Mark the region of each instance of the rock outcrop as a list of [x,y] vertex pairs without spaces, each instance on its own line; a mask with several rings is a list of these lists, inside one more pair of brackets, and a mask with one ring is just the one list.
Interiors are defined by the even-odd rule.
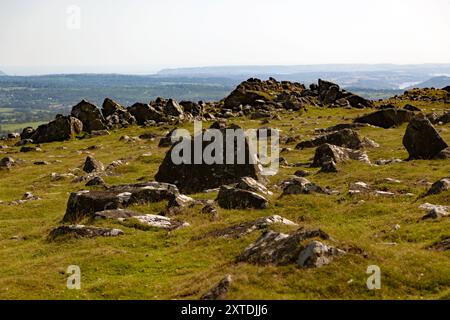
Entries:
[[353,122],[360,123],[364,123],[387,129],[388,128],[396,127],[406,122],[409,122],[414,117],[414,113],[407,110],[401,109],[387,108],[389,109],[384,109],[356,118]]
[[57,116],[55,120],[52,121],[47,124],[40,125],[36,130],[30,137],[34,143],[45,143],[57,141],[63,141],[72,139],[83,131],[83,125],[81,121],[74,117],[70,116]]
[[105,124],[105,120],[97,106],[85,100],[83,100],[72,108],[71,115],[76,118],[80,120],[83,124],[83,130],[89,133],[93,131],[106,130],[107,128]]
[[331,160],[337,164],[351,160],[359,161],[370,164],[370,161],[366,153],[360,150],[356,150],[340,147],[334,145],[328,144],[324,144],[317,148],[315,152],[314,161],[313,159],[312,167],[321,167],[325,164]]

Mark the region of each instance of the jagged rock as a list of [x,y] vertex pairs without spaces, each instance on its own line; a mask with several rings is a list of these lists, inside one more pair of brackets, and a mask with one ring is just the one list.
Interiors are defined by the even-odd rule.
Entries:
[[226,297],[230,286],[232,282],[232,278],[231,275],[227,275],[226,277],[222,279],[219,283],[207,292],[201,296],[200,300],[224,300]]
[[310,148],[315,147],[321,146],[323,144],[327,143],[338,146],[345,147],[353,149],[358,149],[363,147],[363,141],[357,132],[351,129],[342,129],[344,130],[337,131],[314,139],[309,141],[304,141],[296,145],[296,149]]
[[356,150],[340,147],[333,145],[328,144],[324,144],[319,147],[316,150],[313,162],[312,167],[322,167],[327,161],[333,160],[336,164],[344,162],[351,160],[355,160],[363,162],[370,164],[370,161],[366,153],[360,150]]
[[113,237],[125,234],[119,229],[114,229],[94,227],[81,225],[68,225],[66,226],[61,226],[54,229],[50,232],[49,237],[50,240],[53,240],[62,236],[73,236],[77,238],[91,238],[100,236],[107,237]]
[[274,215],[272,216],[262,217],[252,221],[248,221],[227,227],[223,229],[211,231],[202,237],[214,236],[212,237],[231,238],[239,238],[258,230],[267,229],[270,225],[277,224],[282,224],[290,226],[299,226],[293,222],[278,215]]
[[169,99],[166,104],[164,108],[165,113],[168,115],[176,117],[179,117],[183,116],[184,112],[183,107],[176,101],[172,99]]
[[203,108],[202,103],[197,103],[190,101],[181,101],[179,104],[183,107],[184,111],[189,113],[193,115],[194,116],[198,116],[202,114],[203,110]]
[[80,120],[83,124],[83,130],[89,133],[93,131],[99,130],[103,130],[107,129],[105,124],[105,120],[100,111],[95,105],[85,100],[83,100],[72,108],[71,115],[76,118]]
[[238,188],[244,190],[250,191],[261,194],[270,196],[270,195],[274,194],[266,188],[263,184],[250,177],[242,177],[236,186]]
[[113,100],[109,98],[106,98],[103,103],[102,105],[102,109],[101,111],[104,117],[106,118],[112,115],[116,114],[127,113],[127,109],[122,106]]
[[88,156],[85,161],[83,168],[83,171],[87,173],[98,172],[104,171],[105,169],[103,163],[102,163],[91,156]]
[[97,176],[88,181],[85,185],[86,186],[106,186],[106,184],[104,180],[100,177]]
[[66,213],[63,219],[64,222],[74,222],[79,221],[88,216],[92,216],[96,212],[113,209],[125,208],[133,204],[142,204],[170,200],[174,197],[179,194],[178,189],[173,185],[163,183],[151,182],[145,183],[126,185],[118,185],[109,187],[108,190],[102,191],[93,190],[89,191],[88,190],[71,193],[67,205]]
[[246,262],[263,265],[271,264],[280,265],[285,265],[298,263],[300,254],[306,247],[302,244],[305,240],[313,238],[319,238],[324,240],[328,240],[331,238],[325,233],[319,229],[317,230],[307,230],[309,231],[299,230],[291,235],[270,231],[263,232],[263,235],[245,249],[237,258],[237,262]]
[[334,102],[338,99],[341,98],[340,87],[336,84],[333,83],[329,81],[325,81],[319,78],[318,83],[318,89],[319,97],[320,101],[325,104],[329,104]]
[[162,121],[164,117],[163,116],[162,112],[157,110],[152,106],[148,104],[140,103],[135,103],[134,105],[129,108],[129,111],[136,120],[137,124],[142,125],[144,125],[147,121],[151,120],[157,122],[158,122]]
[[34,128],[30,127],[25,127],[27,128],[24,128],[20,136],[21,140],[28,140],[32,137],[36,130]]
[[322,193],[327,193],[323,188],[311,182],[307,179],[302,177],[294,177],[290,179],[282,182],[281,185],[283,189],[282,195],[297,194],[301,194]]
[[[248,141],[243,131],[236,128],[235,132],[238,140],[244,141],[242,147],[240,143],[233,143],[233,150],[227,150],[226,135],[225,129],[221,129],[223,150],[221,154],[215,156],[223,158],[223,164],[213,163],[211,164],[205,163],[203,156],[196,164],[195,152],[191,152],[191,156],[180,164],[173,163],[172,154],[174,148],[186,147],[185,149],[195,150],[194,142],[199,136],[189,139],[186,138],[175,144],[167,153],[155,177],[156,181],[171,183],[177,185],[181,192],[186,194],[190,194],[216,188],[222,185],[237,183],[243,177],[250,177],[261,182],[260,168],[258,165],[255,154],[251,154]],[[213,142],[205,141],[197,141],[196,143],[201,144],[202,155],[206,151],[204,149]],[[238,160],[238,156],[244,156],[243,164],[239,164]],[[234,155],[233,161],[227,161],[227,155]]]
[[124,160],[118,159],[120,160],[115,160],[108,165],[105,170],[108,172],[110,172],[119,167],[124,165],[128,165],[128,163]]
[[39,126],[36,130],[31,137],[34,143],[45,143],[49,142],[58,141],[70,140],[83,131],[83,125],[81,121],[74,117],[68,116],[59,116],[54,120],[46,124]]
[[338,249],[334,247],[328,246],[318,241],[313,241],[307,245],[305,249],[300,252],[297,262],[297,264],[304,268],[318,268],[331,263],[332,259],[336,256],[345,254],[345,251]]
[[399,126],[404,123],[411,121],[414,116],[414,113],[410,111],[401,109],[383,109],[370,114],[365,115],[361,117],[356,118],[353,122],[360,123],[364,123],[380,127],[387,129],[388,128]]
[[0,168],[3,168],[8,169],[15,165],[15,160],[11,157],[5,157],[0,160]]
[[403,138],[403,143],[409,154],[409,160],[416,159],[431,159],[435,157],[444,149],[448,147],[447,143],[440,136],[428,119],[421,117],[415,117],[409,124]]
[[426,195],[426,196],[438,194],[450,189],[450,178],[442,178],[434,183],[427,192]]
[[216,200],[220,207],[227,209],[244,209],[248,208],[259,209],[264,209],[268,207],[268,203],[267,199],[263,196],[251,191],[239,189],[231,186],[221,186]]
[[202,208],[201,213],[204,214],[208,214],[211,218],[211,219],[215,220],[219,218],[219,215],[217,210],[215,206],[211,204],[207,204]]

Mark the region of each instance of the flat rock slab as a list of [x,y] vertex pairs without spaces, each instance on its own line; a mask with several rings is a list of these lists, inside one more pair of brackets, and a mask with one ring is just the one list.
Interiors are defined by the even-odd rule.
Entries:
[[329,144],[324,144],[319,147],[316,150],[313,162],[312,167],[321,167],[327,162],[333,160],[337,164],[345,162],[352,160],[360,161],[369,164],[371,163],[366,153],[360,150],[355,150],[341,147]]
[[91,238],[100,236],[105,237],[115,237],[124,234],[122,230],[118,229],[114,229],[94,227],[82,225],[68,225],[66,226],[60,226],[52,230],[49,235],[49,239],[52,240],[64,236],[73,236],[79,238]]
[[278,215],[274,215],[272,216],[263,217],[252,221],[248,221],[233,225],[232,226],[210,232],[200,238],[208,237],[235,238],[239,238],[253,232],[254,231],[266,228],[273,224],[282,224],[292,226],[299,226],[293,222]]
[[189,223],[176,220],[164,216],[149,214],[144,215],[134,216],[132,218],[137,220],[141,223],[148,226],[162,229],[171,230],[179,229],[180,228],[189,226]]
[[248,208],[259,209],[264,209],[268,207],[268,202],[265,197],[254,192],[233,187],[234,186],[222,186],[219,191],[217,201],[220,207],[227,209],[244,209]]

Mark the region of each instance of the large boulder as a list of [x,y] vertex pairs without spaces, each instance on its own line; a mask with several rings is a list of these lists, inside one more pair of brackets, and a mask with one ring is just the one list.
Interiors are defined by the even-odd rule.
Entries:
[[[182,193],[192,194],[219,187],[223,185],[231,184],[239,182],[242,177],[250,177],[258,181],[262,180],[260,173],[260,168],[257,162],[255,154],[252,154],[249,146],[249,142],[244,133],[239,127],[231,127],[228,129],[236,129],[237,140],[243,141],[243,144],[237,143],[233,143],[233,149],[227,150],[226,135],[226,129],[219,129],[222,137],[222,153],[217,155],[223,159],[223,164],[214,162],[210,164],[205,162],[204,156],[199,159],[194,158],[197,149],[200,155],[204,155],[205,149],[213,142],[206,141],[202,141],[199,136],[189,139],[184,138],[174,145],[171,148],[167,153],[155,177],[156,181],[171,183],[176,185]],[[172,155],[173,151],[182,148],[183,144],[191,151],[187,161],[183,161],[179,164],[174,163]],[[227,155],[234,155],[233,161],[227,161]],[[238,156],[244,156],[242,163],[238,162]]]
[[324,135],[309,141],[304,141],[297,144],[296,149],[300,149],[307,148],[317,147],[323,144],[327,143],[338,146],[354,149],[358,149],[364,146],[363,140],[357,132],[351,129],[344,129]]
[[83,171],[87,173],[98,172],[104,171],[105,167],[104,167],[103,163],[91,156],[88,156],[85,161],[85,162],[83,166]]
[[232,278],[231,275],[228,275],[220,281],[217,285],[212,288],[207,292],[201,296],[200,300],[224,300],[226,297],[230,286],[232,282]]
[[83,130],[89,133],[93,131],[102,130],[108,129],[105,124],[105,120],[100,111],[95,105],[85,100],[83,100],[72,108],[71,115],[76,118],[80,120],[83,124]]
[[21,140],[26,140],[31,139],[32,135],[35,133],[35,129],[31,127],[26,127],[28,128],[24,128],[20,136],[21,138]]
[[414,112],[402,109],[396,109],[391,108],[387,109],[380,110],[357,118],[353,122],[360,123],[364,123],[380,127],[387,129],[388,128],[399,126],[404,123],[410,121],[414,116]]
[[410,121],[403,138],[403,143],[409,154],[409,159],[431,159],[435,157],[443,150],[448,147],[447,143],[442,138],[433,126],[429,120],[424,117],[419,116]]
[[325,104],[329,104],[334,102],[341,97],[340,87],[336,84],[333,83],[329,81],[325,81],[319,78],[318,83],[318,88],[319,98],[321,102]]
[[370,161],[366,153],[360,150],[355,150],[347,148],[339,147],[334,145],[328,144],[324,144],[319,147],[316,150],[313,162],[312,167],[321,167],[331,160],[335,162],[336,164],[349,161],[350,160],[355,160],[363,162],[370,164]]
[[259,209],[264,209],[268,207],[268,203],[267,199],[263,196],[251,191],[241,189],[231,186],[227,186],[223,185],[225,186],[221,186],[217,198],[217,202],[220,207],[227,209],[244,209],[248,208]]
[[291,235],[270,231],[265,232],[262,236],[244,250],[237,258],[237,262],[247,262],[262,265],[272,264],[277,265],[282,265],[297,264],[302,267],[306,268],[315,267],[319,267],[330,262],[334,256],[344,254],[344,251],[324,244],[317,241],[312,241],[306,245],[304,242],[309,239],[316,239],[329,240],[330,238],[326,233],[320,230],[303,230],[301,229]]
[[428,191],[427,190],[426,196],[432,195],[439,194],[445,191],[450,190],[450,178],[443,178],[433,183],[433,184]]
[[106,98],[103,103],[102,108],[102,113],[105,118],[105,123],[109,128],[118,127],[125,127],[132,124],[136,123],[135,117],[125,108],[113,100],[108,98]]
[[283,190],[283,195],[294,194],[301,194],[322,193],[327,193],[327,190],[326,190],[305,178],[303,177],[294,177],[281,183]]
[[128,112],[126,108],[125,108],[115,101],[109,98],[106,98],[103,103],[101,112],[105,118],[114,114],[124,113]]
[[178,189],[173,185],[162,183],[151,182],[128,185],[121,185],[113,186],[104,191],[88,190],[71,193],[67,205],[66,213],[63,219],[64,222],[76,222],[80,221],[86,217],[93,217],[96,212],[125,208],[133,204],[140,204],[158,202],[164,200],[171,200],[179,194]]
[[172,99],[169,99],[166,104],[164,108],[165,114],[168,115],[176,117],[182,117],[184,113],[183,107],[176,101]]
[[47,124],[42,125],[38,127],[31,137],[34,143],[45,143],[49,142],[58,141],[70,140],[83,131],[83,123],[75,117],[67,116],[58,116],[56,119]]
[[162,121],[164,117],[161,111],[158,110],[148,104],[140,103],[135,103],[134,105],[129,108],[129,111],[133,116],[136,120],[137,124],[142,125],[144,125],[147,121],[151,121],[160,122]]

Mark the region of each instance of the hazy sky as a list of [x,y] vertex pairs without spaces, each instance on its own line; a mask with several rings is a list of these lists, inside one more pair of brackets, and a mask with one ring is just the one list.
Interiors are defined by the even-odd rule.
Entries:
[[[164,67],[227,65],[268,65],[343,63],[450,63],[450,0],[225,0],[0,0],[0,70],[15,73],[68,72],[115,72],[150,73]],[[76,28],[77,24],[76,13],[66,11],[71,4],[81,8],[80,30]]]

